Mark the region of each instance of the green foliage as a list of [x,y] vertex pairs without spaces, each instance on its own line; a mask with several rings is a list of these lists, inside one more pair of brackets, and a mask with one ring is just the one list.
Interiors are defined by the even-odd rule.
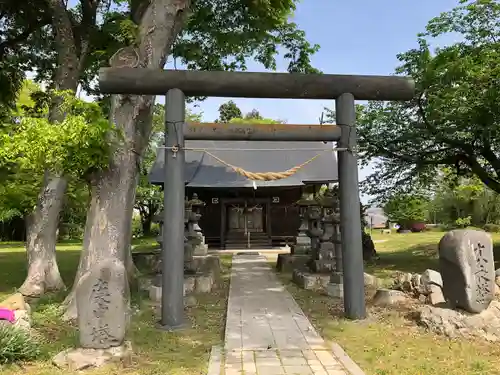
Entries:
[[230,101],[223,104],[219,107],[219,117],[218,121],[225,123],[247,123],[262,124],[285,123],[281,120],[276,120],[262,117],[262,116],[258,110],[254,109],[243,116],[241,111],[234,102]]
[[[409,192],[419,186],[430,186],[440,166],[448,166],[454,169],[454,173],[461,176],[475,175],[492,190],[500,193],[500,103],[498,99],[500,93],[500,2],[492,0],[462,1],[459,6],[451,11],[443,13],[429,22],[425,32],[419,35],[419,47],[398,55],[401,65],[395,72],[413,77],[416,84],[416,95],[413,100],[405,103],[372,102],[362,108],[359,114],[359,144],[360,154],[365,162],[374,159],[378,161],[375,173],[366,181],[370,194],[382,197],[397,191]],[[463,41],[432,50],[431,45],[436,39],[449,33],[459,33]]]
[[9,324],[8,325],[2,324],[0,327],[0,364],[5,364],[30,361],[37,359],[41,354],[40,345],[29,333],[24,330]]
[[[137,236],[150,236],[155,235],[154,230],[158,231],[158,227],[153,224],[153,217],[159,213],[163,206],[163,194],[160,186],[152,185],[149,181],[148,177],[156,159],[157,148],[164,143],[164,126],[165,110],[164,105],[160,104],[155,104],[153,115],[153,126],[152,135],[148,146],[144,152],[139,168],[139,182],[136,191],[136,198],[134,207],[140,214],[139,218],[134,220],[140,220],[140,226],[137,222],[133,222],[133,235]],[[201,122],[201,114],[194,113],[188,110],[186,114],[187,121],[192,122]]]
[[232,119],[236,118],[240,118],[242,117],[242,113],[241,111],[233,101],[229,101],[225,103],[224,103],[220,106],[218,110],[219,112],[219,117],[217,121],[219,122],[226,123],[230,122]]
[[80,239],[83,237],[87,211],[90,196],[88,187],[86,183],[78,179],[70,179],[66,193],[65,203],[61,215],[59,230],[59,240],[65,240]]
[[471,225],[472,224],[472,220],[471,216],[469,216],[465,217],[457,218],[455,221],[456,226],[460,228],[465,228]]
[[422,222],[426,220],[428,212],[428,200],[424,197],[416,195],[406,194],[396,194],[388,199],[384,206],[384,210],[390,221],[395,222],[404,227],[406,227],[412,223],[417,222]]
[[18,93],[22,89],[25,72],[32,70],[33,66],[42,61],[44,54],[40,52],[39,47],[44,46],[42,40],[50,38],[45,27],[50,22],[51,18],[45,1],[40,2],[35,6],[28,2],[22,2],[11,0],[2,0],[0,4],[0,120],[7,118],[15,108]]
[[[172,54],[175,61],[180,61],[191,70],[246,70],[246,60],[251,59],[259,62],[268,69],[276,69],[276,55],[281,54],[288,62],[288,72],[319,72],[311,66],[310,56],[318,50],[320,46],[310,44],[306,39],[305,33],[289,20],[296,8],[298,0],[234,1],[224,1],[198,0],[192,2],[189,19],[173,45]],[[83,86],[87,91],[99,96],[98,90],[94,85],[94,80],[100,67],[107,64],[110,57],[119,49],[126,45],[135,45],[138,36],[137,29],[140,18],[136,8],[145,6],[139,2],[126,2],[120,1],[121,7],[113,7],[112,12],[108,9],[101,14],[102,22],[96,28],[83,78]]]
[[40,185],[42,180],[42,175],[37,171],[23,171],[15,174],[4,180],[0,184],[0,222],[6,222],[16,217],[24,217],[27,213],[31,212],[36,203],[37,195],[40,189]]
[[[112,132],[109,122],[102,117],[101,110],[96,103],[86,103],[77,99],[70,93],[41,92],[36,84],[26,81],[19,95],[16,112],[12,112],[14,120],[4,126],[0,132],[0,170],[4,170],[4,177],[0,182],[0,222],[7,222],[16,217],[25,217],[35,206],[44,170],[48,169],[58,173],[64,173],[70,181],[63,220],[63,236],[77,237],[83,222],[82,217],[86,210],[88,191],[82,180],[92,171],[107,166],[111,144],[108,140],[108,135]],[[49,106],[55,94],[62,99],[59,109],[68,114],[61,123],[51,124],[48,119]]]
[[5,163],[15,163],[18,168],[24,170],[43,170],[47,169],[80,178],[92,171],[101,169],[107,165],[110,148],[108,136],[112,129],[108,121],[101,117],[99,105],[93,103],[86,103],[75,98],[69,94],[63,94],[64,99],[60,106],[60,110],[67,113],[63,120],[56,125],[50,123],[47,117],[43,115],[44,109],[38,106],[32,107],[24,106],[17,124],[8,132],[0,133],[0,159]]
[[456,176],[453,170],[449,169],[440,170],[435,179],[435,191],[430,206],[430,213],[432,220],[443,224],[452,225],[457,225],[457,220],[470,217],[470,225],[481,227],[487,224],[500,224],[500,195],[490,190],[476,177],[468,177]]

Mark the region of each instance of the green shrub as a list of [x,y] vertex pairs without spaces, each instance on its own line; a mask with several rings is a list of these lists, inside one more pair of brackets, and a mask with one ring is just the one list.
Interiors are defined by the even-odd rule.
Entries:
[[500,225],[498,224],[485,224],[483,228],[486,232],[495,233],[500,233]]
[[151,236],[155,237],[159,236],[160,232],[160,227],[159,223],[153,223],[151,226]]
[[461,217],[455,220],[455,223],[457,227],[461,228],[465,228],[471,225],[472,218],[470,217],[472,216],[466,216],[468,217]]
[[0,324],[0,364],[7,364],[17,362],[34,360],[41,355],[40,344],[26,331],[10,324]]
[[135,239],[136,238],[142,237],[143,233],[142,232],[142,226],[141,221],[139,216],[134,216],[132,220],[132,235]]

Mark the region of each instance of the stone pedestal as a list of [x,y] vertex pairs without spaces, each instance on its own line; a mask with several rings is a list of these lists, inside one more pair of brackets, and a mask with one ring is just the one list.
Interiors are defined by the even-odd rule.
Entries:
[[[204,293],[210,293],[221,281],[221,264],[218,256],[193,256],[192,263],[193,272],[184,275],[184,295],[187,299],[191,294]],[[144,283],[144,290],[148,292],[150,299],[156,302],[161,302],[162,284],[162,276],[160,272],[152,278],[149,283]]]
[[309,260],[309,256],[306,254],[278,254],[278,257],[276,267],[277,271],[280,272],[289,273],[298,268],[303,269]]
[[327,286],[326,288],[328,295],[335,298],[339,298],[343,299],[343,274],[339,272],[333,272],[331,276],[330,277],[330,281]]
[[292,277],[292,281],[301,288],[307,290],[313,290],[318,291],[326,289],[328,285],[330,276],[327,274],[322,274],[310,272],[306,271],[308,270],[294,269]]

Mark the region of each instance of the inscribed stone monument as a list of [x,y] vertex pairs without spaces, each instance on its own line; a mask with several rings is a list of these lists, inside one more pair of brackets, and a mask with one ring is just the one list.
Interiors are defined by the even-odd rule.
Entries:
[[78,313],[78,322],[80,337],[80,344],[82,348],[105,349],[122,345],[124,340],[129,317],[129,288],[126,270],[123,263],[113,259],[102,261],[86,274],[76,292],[76,298]]
[[458,307],[472,313],[479,313],[486,309],[494,298],[495,288],[495,275],[492,240],[489,234],[483,231],[463,229],[450,231],[439,241],[439,258],[441,274],[443,281],[443,293],[445,297],[453,306]]

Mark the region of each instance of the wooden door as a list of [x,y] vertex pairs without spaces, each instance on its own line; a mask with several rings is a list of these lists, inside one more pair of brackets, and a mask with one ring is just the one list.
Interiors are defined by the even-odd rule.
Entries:
[[230,206],[228,209],[228,231],[237,232],[263,232],[263,210],[254,209],[250,211],[246,211],[243,207],[239,207]]

